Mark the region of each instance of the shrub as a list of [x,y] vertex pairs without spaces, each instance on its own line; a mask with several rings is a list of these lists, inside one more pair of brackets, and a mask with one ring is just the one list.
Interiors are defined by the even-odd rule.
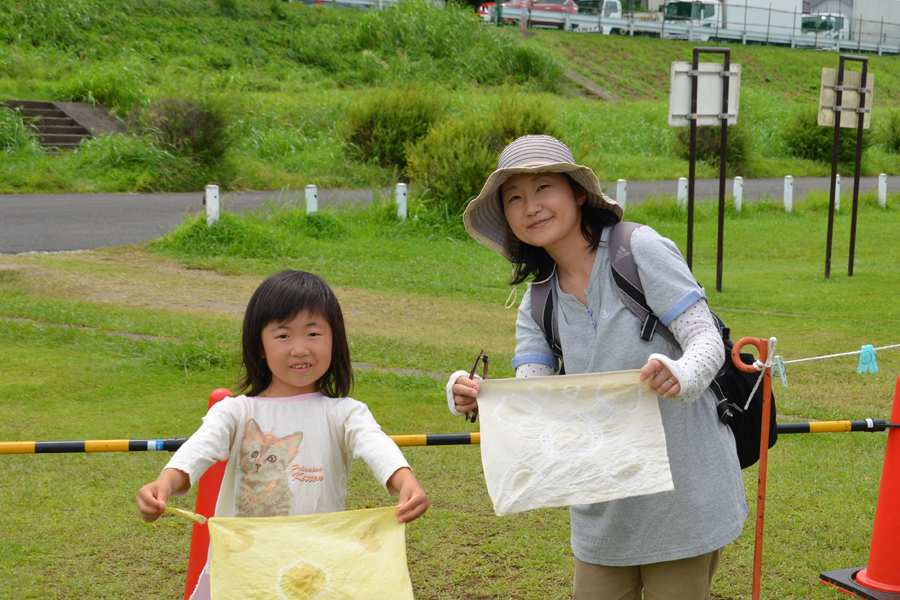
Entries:
[[405,171],[407,160],[406,146],[419,141],[442,115],[446,107],[442,95],[431,90],[408,87],[397,90],[383,90],[367,96],[352,106],[349,115],[349,129],[350,155],[358,160],[368,161],[372,160],[385,167],[395,167],[401,172]]
[[887,152],[894,153],[900,153],[900,112],[894,110],[884,113],[878,115],[883,118],[880,121],[878,137],[881,144]]
[[460,212],[472,197],[478,194],[489,174],[496,168],[497,158],[504,147],[515,138],[529,134],[541,134],[558,135],[556,122],[549,116],[549,111],[536,100],[519,96],[503,98],[503,103],[492,110],[487,115],[473,114],[463,118],[447,120],[436,125],[427,136],[409,150],[409,162],[408,173],[411,180],[429,188],[434,202],[448,205],[453,212]]
[[18,109],[14,110],[0,106],[0,151],[9,152],[26,152],[38,155],[43,152],[37,140],[35,132],[25,124],[19,113]]
[[[833,153],[834,127],[822,127],[817,124],[818,113],[815,107],[805,107],[795,112],[783,130],[782,134],[786,147],[794,157],[824,162],[831,162]],[[841,128],[838,160],[842,163],[854,163],[856,155],[856,145],[857,129]],[[863,135],[863,153],[872,143],[872,135]]]
[[198,158],[202,162],[208,164],[216,161],[221,158],[227,148],[227,136],[224,117],[216,107],[184,99],[168,98],[152,103],[149,108],[136,110],[129,116],[128,123],[130,129],[151,136],[158,144],[179,154]]
[[239,7],[237,0],[216,0],[216,4],[219,10],[222,15],[234,19],[238,19],[241,15],[240,5]]
[[[740,124],[728,127],[726,169],[731,174],[740,174],[749,158],[749,150],[752,145],[748,129]],[[721,127],[709,126],[697,127],[696,159],[715,165],[719,164],[721,153]],[[675,140],[675,151],[678,156],[686,160],[690,159],[690,127],[683,127],[678,130]]]
[[64,81],[53,90],[57,100],[89,103],[93,105],[100,104],[122,115],[127,115],[136,107],[149,105],[149,100],[145,85],[147,76],[141,64],[132,62],[128,64],[111,65],[107,64],[83,71],[79,71],[77,75]]

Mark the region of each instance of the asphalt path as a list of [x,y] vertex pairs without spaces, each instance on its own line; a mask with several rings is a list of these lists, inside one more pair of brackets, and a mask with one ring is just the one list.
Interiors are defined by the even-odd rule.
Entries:
[[[204,191],[188,193],[119,194],[16,194],[0,195],[0,254],[39,252],[70,251],[142,243],[175,229],[185,216],[206,210],[203,205]],[[294,192],[278,190],[221,194],[220,201],[221,210],[255,210],[269,202],[279,204],[290,200],[304,206],[304,191]],[[628,181],[626,206],[636,204],[655,196],[676,196],[678,181]],[[745,179],[743,183],[743,199],[748,202],[765,198],[779,199],[783,197],[784,179]],[[372,190],[318,190],[318,207],[371,203],[373,197]],[[797,201],[813,189],[830,190],[830,178],[795,178],[793,197]],[[695,197],[699,202],[718,199],[718,180],[696,180]],[[849,206],[852,198],[853,178],[844,178],[842,182],[842,205]],[[877,177],[867,177],[860,180],[861,192],[877,188]],[[900,177],[888,177],[888,193],[900,191]],[[607,194],[616,198],[616,182],[602,183]],[[733,179],[726,181],[726,197],[732,194]]]

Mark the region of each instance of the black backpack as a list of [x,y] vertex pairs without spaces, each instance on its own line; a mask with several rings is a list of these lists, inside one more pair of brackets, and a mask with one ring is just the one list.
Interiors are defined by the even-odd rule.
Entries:
[[[735,343],[730,338],[730,330],[716,314],[712,313],[716,321],[725,346],[726,358],[724,365],[714,378],[710,386],[717,399],[717,411],[720,421],[732,428],[741,469],[747,468],[758,462],[762,423],[763,385],[758,387],[745,411],[744,406],[758,380],[759,374],[743,372],[734,365],[730,355]],[[657,333],[679,346],[669,328],[659,325],[659,320],[646,301],[631,249],[631,233],[643,225],[623,222],[610,227],[609,241],[609,266],[621,300],[642,322],[638,336],[647,342]],[[548,344],[560,362],[560,375],[565,373],[555,305],[559,304],[553,278],[540,283],[531,283],[532,316],[543,332]],[[776,410],[773,395],[770,414],[769,449],[777,442]],[[755,360],[751,354],[741,353],[741,359],[748,364]]]

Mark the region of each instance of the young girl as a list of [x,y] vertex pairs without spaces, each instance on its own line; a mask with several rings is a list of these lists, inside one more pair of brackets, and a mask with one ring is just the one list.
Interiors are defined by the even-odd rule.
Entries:
[[[638,369],[658,394],[675,491],[571,507],[571,542],[575,558],[575,599],[645,599],[705,600],[723,548],[740,534],[747,512],[741,475],[731,430],[719,421],[709,385],[725,358],[721,337],[706,304],[705,296],[673,243],[646,226],[631,235],[631,248],[648,304],[673,333],[679,347],[657,334],[648,342],[639,338],[642,323],[622,302],[609,273],[609,227],[620,221],[624,210],[601,192],[598,180],[589,168],[577,165],[568,147],[550,136],[526,136],[513,141],[501,154],[497,169],[463,214],[466,228],[473,237],[514,264],[513,284],[551,279],[558,295],[557,316],[566,374]],[[518,376],[553,375],[559,364],[531,310],[530,287],[520,304],[516,325],[517,347],[512,365]],[[459,371],[448,382],[448,401],[453,414],[464,414],[477,408],[478,383]]]
[[[215,461],[228,460],[214,515],[224,517],[258,517],[300,515],[341,511],[345,508],[347,480],[353,458],[363,457],[382,486],[399,494],[398,522],[412,522],[426,511],[430,503],[398,447],[384,434],[365,405],[347,396],[352,384],[352,369],[341,309],[332,290],[320,277],[301,271],[284,271],[269,277],[258,287],[247,306],[243,327],[243,367],[246,373],[242,386],[248,394],[220,401],[209,410],[199,430],[176,452],[157,480],[140,488],[136,500],[144,521],[155,521],[163,514],[169,496],[183,497]],[[208,599],[208,564],[192,597]]]

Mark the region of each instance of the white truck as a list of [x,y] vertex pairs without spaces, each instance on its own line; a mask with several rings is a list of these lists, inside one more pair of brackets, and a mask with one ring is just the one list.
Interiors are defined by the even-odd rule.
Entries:
[[683,36],[684,25],[688,25],[695,31],[699,31],[701,40],[706,41],[711,37],[720,37],[721,30],[726,30],[725,37],[735,37],[735,33],[765,35],[776,43],[789,39],[791,35],[800,34],[804,9],[804,0],[692,0],[668,2],[665,8],[665,21],[670,30],[664,36],[675,38]]
[[809,13],[804,17],[802,27],[804,35],[821,37],[870,45],[900,46],[900,0],[855,0],[840,2],[832,0],[812,0]]

